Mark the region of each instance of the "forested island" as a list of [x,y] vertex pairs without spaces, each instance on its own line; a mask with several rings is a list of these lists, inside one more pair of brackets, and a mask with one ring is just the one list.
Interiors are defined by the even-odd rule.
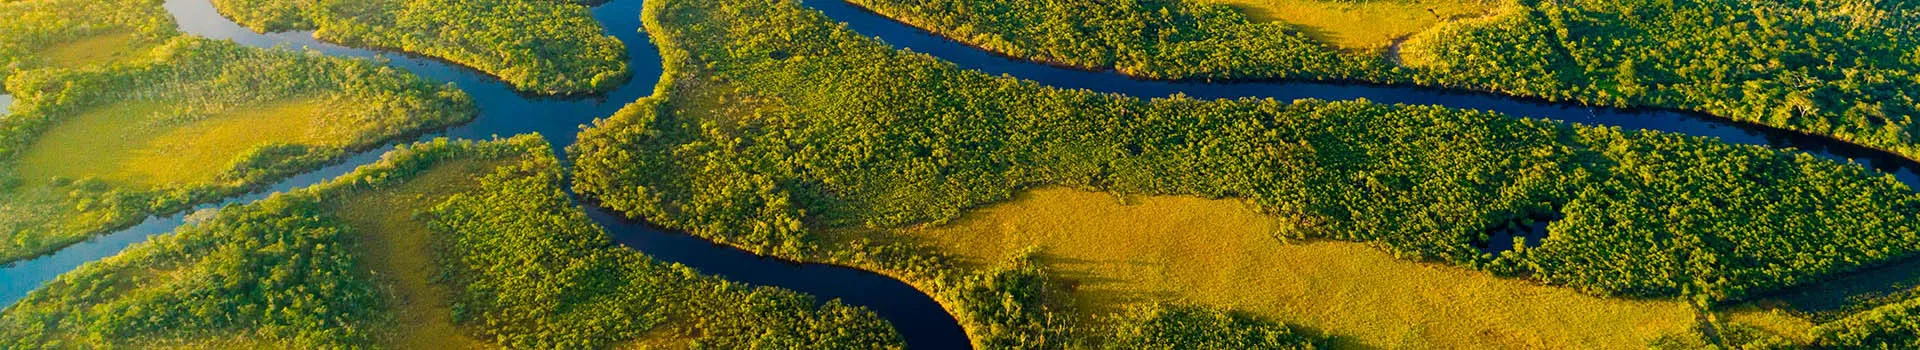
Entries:
[[[815,12],[786,1],[650,1],[648,30],[663,49],[668,71],[657,94],[589,130],[571,150],[579,167],[575,187],[612,207],[667,226],[767,254],[803,260],[840,262],[887,271],[942,296],[982,346],[1096,343],[1113,336],[1084,329],[1102,315],[1075,315],[1069,303],[1027,290],[1047,285],[1048,278],[1023,278],[1039,286],[969,283],[1023,271],[1017,263],[944,264],[949,249],[885,232],[950,222],[968,210],[1001,201],[1039,184],[1136,195],[1187,195],[1245,200],[1280,222],[1267,234],[1289,240],[1365,241],[1404,259],[1437,262],[1573,288],[1595,296],[1677,299],[1709,308],[1912,255],[1906,244],[1915,234],[1920,197],[1905,185],[1854,165],[1758,147],[1730,146],[1702,138],[1548,123],[1472,111],[1345,101],[1202,101],[1177,97],[1147,101],[1044,87],[1014,79],[963,71],[924,55],[895,51],[844,29]],[[1543,244],[1497,253],[1478,250],[1489,228],[1520,224],[1542,217],[1556,217]],[[1642,341],[1700,345],[1717,340],[1684,328]],[[1001,289],[1013,298],[978,297],[978,288]],[[1012,310],[999,309],[1005,299],[1035,303]],[[1775,336],[1752,331],[1755,342]]]
[[[395,138],[464,122],[474,115],[466,94],[375,63],[312,55],[291,51],[258,49],[179,35],[158,1],[39,0],[0,4],[0,16],[23,19],[0,28],[0,50],[33,54],[0,56],[8,74],[5,87],[16,99],[6,118],[0,120],[0,238],[0,264],[37,255],[86,239],[93,234],[130,225],[151,214],[182,210],[193,204],[235,195],[285,176],[304,172],[342,157],[349,151],[366,149]],[[91,9],[115,16],[69,18],[62,15]]]
[[898,342],[888,326],[868,313],[830,303],[817,308],[807,297],[778,289],[733,284],[615,246],[560,190],[560,169],[548,146],[535,134],[485,142],[437,140],[404,147],[384,156],[382,161],[318,186],[276,195],[256,203],[225,208],[171,235],[163,236],[67,275],[0,314],[0,338],[8,348],[128,347],[289,348],[391,347],[424,348],[495,346],[518,348],[602,348],[620,344],[712,348],[887,348]]
[[[1918,10],[1904,1],[1164,0],[635,0],[643,28],[618,28],[601,0],[193,0],[252,32],[310,31],[327,49],[288,47],[285,34],[213,41],[171,18],[179,3],[156,0],[0,0],[0,87],[16,100],[0,118],[0,279],[37,278],[0,307],[0,348],[263,348],[1068,349],[1570,348],[1920,348],[1920,273],[1920,204],[1908,160],[1920,159],[1914,95],[1920,64]],[[1546,107],[1596,105],[1697,111],[1711,124],[1818,143],[1775,143],[1566,122],[1570,119],[1435,105],[1383,104],[1366,98],[1232,99],[1060,88],[1026,68],[993,73],[967,56],[900,49],[856,24],[872,18],[924,29],[996,61],[1185,89],[1221,82],[1316,80],[1515,96]],[[62,248],[183,210],[185,222],[123,249],[95,254]],[[820,271],[854,273],[905,291],[870,289],[828,276],[806,284],[767,275],[831,276]],[[30,270],[48,253],[90,260],[41,276]],[[842,1],[870,11],[851,18],[815,6]],[[653,84],[652,95],[639,99],[627,84]],[[919,310],[873,299],[919,299]],[[1780,146],[1832,145],[1845,151]]]

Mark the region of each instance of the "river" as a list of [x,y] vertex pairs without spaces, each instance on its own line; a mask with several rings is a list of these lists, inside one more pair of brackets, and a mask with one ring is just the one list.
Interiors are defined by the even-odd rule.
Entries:
[[[1660,131],[1718,138],[1726,142],[1796,149],[1830,159],[1855,162],[1892,175],[1911,187],[1920,188],[1920,165],[1885,152],[1821,138],[1687,112],[1586,107],[1489,94],[1425,88],[1306,82],[1201,83],[1136,80],[1117,73],[1068,69],[1003,57],[948,40],[838,0],[804,0],[805,4],[865,35],[874,36],[891,45],[948,60],[963,68],[1033,80],[1042,84],[1149,98],[1181,93],[1195,98],[1364,99],[1376,102],[1433,105],[1495,111],[1517,116],[1584,124]],[[612,35],[626,43],[630,67],[638,78],[609,93],[587,98],[561,99],[523,96],[498,80],[477,71],[435,60],[402,54],[344,47],[315,41],[309,32],[256,34],[218,15],[207,0],[169,0],[164,4],[186,33],[217,39],[229,39],[252,47],[304,47],[334,56],[386,58],[392,64],[433,81],[452,83],[469,93],[480,107],[480,116],[471,123],[429,135],[473,139],[538,132],[558,147],[573,143],[580,126],[649,94],[661,72],[659,52],[639,29],[640,0],[616,0],[592,10]],[[914,349],[965,348],[970,344],[955,319],[928,296],[902,282],[875,273],[837,266],[795,263],[766,258],[685,235],[626,220],[618,214],[588,204],[587,213],[613,235],[615,241],[663,261],[684,264],[696,270],[747,284],[781,287],[868,308],[890,322]],[[108,257],[150,236],[170,232],[184,222],[185,214],[152,217],[139,225],[0,269],[0,305],[11,305],[32,290],[86,262]],[[358,154],[339,164],[286,179],[261,192],[200,206],[196,210],[252,202],[270,193],[312,185],[378,159],[391,145]]]
[[[640,0],[618,0],[593,8],[593,16],[625,44],[634,79],[611,92],[587,98],[542,98],[517,94],[509,85],[478,71],[437,60],[396,53],[343,47],[314,40],[310,32],[257,34],[219,15],[208,0],[167,0],[163,6],[174,16],[182,32],[209,38],[231,40],[251,47],[302,47],[335,56],[390,59],[390,64],[432,81],[452,83],[472,96],[481,114],[470,123],[425,136],[475,139],[539,132],[559,151],[573,142],[581,127],[596,118],[609,116],[628,103],[649,95],[662,71],[658,50],[640,30]],[[621,215],[596,207],[587,207],[588,215],[606,229],[619,244],[639,250],[658,260],[686,265],[698,271],[753,285],[775,286],[870,309],[893,324],[911,347],[918,349],[965,349],[971,344],[953,317],[933,299],[904,283],[873,272],[820,264],[802,264],[763,257],[687,235],[623,219]],[[10,305],[60,274],[91,261],[111,256],[153,235],[170,232],[187,221],[184,213],[150,218],[135,226],[92,239],[51,254],[0,268],[0,305]],[[380,155],[392,149],[390,145],[354,155],[342,163],[282,180],[261,192],[199,206],[189,212],[255,201],[271,193],[309,186],[378,160]]]

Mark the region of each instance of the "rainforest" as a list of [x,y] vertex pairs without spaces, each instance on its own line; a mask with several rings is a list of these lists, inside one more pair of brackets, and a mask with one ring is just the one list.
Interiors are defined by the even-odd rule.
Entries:
[[1404,348],[1589,349],[1920,348],[1920,100],[1920,6],[1896,0],[1374,0],[735,0],[0,0],[0,215],[0,348],[1333,349]]

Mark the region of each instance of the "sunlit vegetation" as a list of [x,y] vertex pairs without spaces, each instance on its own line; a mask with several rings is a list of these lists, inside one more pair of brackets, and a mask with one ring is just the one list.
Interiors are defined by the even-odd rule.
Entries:
[[1639,349],[1662,337],[1688,334],[1696,325],[1691,305],[1673,300],[1635,301],[1586,295],[1570,289],[1544,286],[1521,280],[1495,278],[1483,272],[1405,261],[1361,244],[1342,242],[1287,242],[1279,238],[1295,235],[1278,231],[1283,218],[1268,217],[1237,201],[1178,197],[1119,198],[1111,194],[1045,188],[1019,195],[1013,201],[980,209],[944,224],[906,229],[900,233],[958,258],[964,269],[985,269],[985,264],[1033,248],[1051,271],[1069,282],[1075,316],[1089,322],[1121,313],[1125,309],[1175,301],[1221,306],[1294,322],[1344,343],[1370,348],[1438,347],[1578,348],[1596,345]]
[[487,72],[524,91],[546,94],[576,94],[608,91],[627,81],[630,74],[623,43],[604,32],[585,6],[569,1],[531,0],[442,1],[436,0],[213,0],[216,8],[239,23],[257,31],[279,31],[317,29],[317,38],[352,46],[365,46],[398,50],[440,58]]
[[415,218],[414,210],[394,210],[398,208],[430,208],[452,195],[476,189],[473,179],[491,173],[493,169],[513,164],[515,159],[473,159],[466,157],[440,161],[394,186],[337,197],[327,203],[327,207],[351,233],[352,244],[350,252],[361,258],[375,283],[386,287],[382,291],[393,318],[395,329],[381,342],[394,348],[420,349],[429,348],[478,348],[485,343],[461,332],[452,320],[450,290],[432,285],[437,278],[433,246],[436,237],[425,223]]
[[20,70],[55,67],[62,68],[82,68],[144,57],[149,49],[166,41],[177,34],[173,21],[160,6],[161,0],[37,0],[0,2],[0,29],[0,79]]
[[218,181],[223,172],[230,169],[235,156],[271,142],[280,142],[310,145],[327,145],[353,136],[351,120],[330,116],[323,100],[296,97],[289,101],[272,101],[209,115],[189,117],[200,120],[156,120],[157,116],[168,114],[173,106],[161,101],[109,102],[105,105],[91,108],[49,128],[21,156],[19,177],[27,180],[74,179],[96,178],[108,184],[139,189],[148,189],[175,184],[197,184]]
[[[1789,151],[1722,144],[1706,138],[1558,124],[1482,112],[1349,101],[1195,100],[1181,97],[1147,100],[1055,88],[963,70],[925,55],[892,50],[791,1],[649,1],[646,30],[661,44],[668,71],[656,95],[594,125],[570,151],[579,166],[575,186],[584,194],[638,218],[758,252],[809,260],[830,260],[889,272],[946,300],[979,343],[1063,340],[1044,306],[991,308],[967,300],[1043,301],[1046,268],[1012,261],[980,273],[954,274],[939,260],[885,243],[850,242],[823,236],[823,232],[891,229],[952,221],[968,210],[1003,201],[1030,187],[1054,185],[1129,194],[1241,198],[1259,212],[1279,219],[1273,231],[1292,240],[1326,239],[1363,242],[1399,259],[1442,263],[1566,287],[1595,296],[1629,296],[1723,303],[1912,255],[1920,198],[1902,183],[1866,169]],[[1550,234],[1540,245],[1490,255],[1478,249],[1490,230],[1544,215],[1565,217],[1548,226]],[[1296,324],[1304,315],[1283,315],[1272,320]]]
[[851,2],[904,22],[996,52],[1037,61],[1089,69],[1113,69],[1135,76],[1172,79],[1323,78],[1374,80],[1397,78],[1395,65],[1375,55],[1348,53],[1316,38],[1315,32],[1298,30],[1290,24],[1256,22],[1243,11],[1230,6],[1196,0],[1105,1],[1101,0],[822,0]]
[[561,192],[559,163],[538,135],[486,142],[436,140],[404,147],[345,177],[250,204],[227,207],[210,220],[181,229],[65,275],[0,314],[0,348],[126,347],[231,344],[297,348],[482,346],[520,348],[599,348],[660,338],[685,339],[709,348],[825,348],[866,349],[898,347],[898,336],[873,314],[836,303],[815,304],[810,297],[779,289],[748,287],[701,275],[681,266],[658,263],[635,251],[619,247]]
[[1813,335],[1821,345],[1836,348],[1880,348],[1887,349],[1920,347],[1920,297],[1889,304],[1849,316],[1817,327],[1812,330]]
[[1294,25],[1316,39],[1349,49],[1379,49],[1445,22],[1489,15],[1505,1],[1497,0],[1214,0],[1192,0],[1198,2],[1230,5],[1245,12],[1255,21],[1271,21]]
[[86,70],[32,70],[15,73],[7,82],[17,101],[0,126],[0,195],[0,262],[33,256],[82,240],[91,234],[130,224],[152,213],[167,212],[253,188],[340,158],[351,150],[370,148],[390,139],[463,122],[475,114],[467,95],[449,87],[435,85],[378,63],[325,57],[292,51],[250,49],[227,43],[181,36],[149,52],[140,62]]
[[[1100,1],[1094,0],[1007,1],[1003,0],[850,0],[902,21],[998,52],[1024,58],[1090,68],[1112,67],[1131,75],[1159,78],[1249,79],[1344,79],[1476,89],[1555,100],[1611,105],[1679,108],[1833,138],[1920,158],[1920,124],[1912,119],[1920,92],[1920,26],[1920,7],[1898,1],[1730,0],[1598,0],[1505,2],[1495,18],[1467,18],[1421,32],[1396,53],[1412,68],[1394,66],[1373,53],[1336,51],[1307,38],[1313,34],[1282,34],[1284,25],[1255,23],[1239,13],[1197,3],[1203,0]],[[1371,1],[1338,1],[1348,7]]]
[[1424,63],[1424,80],[1562,100],[1619,105],[1675,107],[1698,110],[1725,117],[1836,138],[1920,158],[1920,124],[1911,117],[1920,113],[1920,39],[1920,7],[1898,1],[1700,0],[1674,2],[1641,0],[1633,1],[1543,1],[1486,21],[1470,22],[1440,30],[1407,45],[1408,61]]

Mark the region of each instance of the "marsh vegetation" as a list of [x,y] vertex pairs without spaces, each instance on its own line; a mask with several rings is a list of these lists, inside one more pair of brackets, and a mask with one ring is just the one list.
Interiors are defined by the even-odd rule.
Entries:
[[[980,344],[1070,343],[1082,339],[1038,305],[1010,310],[979,305],[982,299],[1045,301],[1046,269],[1004,260],[991,268],[951,269],[940,257],[884,240],[848,241],[825,233],[941,224],[1035,186],[1052,185],[1129,194],[1240,198],[1275,220],[1273,232],[1288,239],[1362,242],[1398,259],[1441,263],[1529,281],[1586,294],[1562,294],[1567,302],[1615,303],[1600,296],[1680,300],[1601,318],[1686,314],[1679,305],[1727,303],[1913,255],[1902,246],[1915,233],[1920,197],[1904,184],[1869,170],[1790,151],[1723,144],[1707,138],[1551,123],[1488,113],[1423,106],[1387,106],[1358,101],[1195,100],[1179,96],[1150,100],[1043,87],[1030,82],[966,71],[924,55],[893,50],[787,1],[662,1],[649,3],[648,26],[669,62],[660,95],[642,101],[588,130],[570,151],[578,166],[576,189],[635,217],[766,254],[853,264],[890,272],[947,299]],[[1527,218],[1558,215],[1540,246],[1489,254],[1478,249],[1491,228]],[[1655,316],[1674,326],[1653,328],[1684,331],[1688,320]],[[1664,332],[1646,329],[1627,338],[1647,340]],[[1066,232],[1020,231],[1030,239]],[[1297,324],[1300,314],[1278,320]]]
[[229,43],[180,36],[155,49],[144,62],[97,69],[53,69],[18,72],[7,83],[17,99],[12,115],[0,123],[0,162],[8,165],[0,175],[0,192],[9,194],[0,200],[0,262],[38,255],[112,228],[131,224],[147,215],[182,209],[189,205],[237,193],[326,163],[354,150],[370,148],[392,138],[465,122],[474,112],[465,94],[370,62],[313,56],[306,53],[245,48]]
[[458,344],[508,348],[601,347],[627,343],[688,341],[695,346],[723,348],[830,348],[863,349],[898,347],[897,334],[868,312],[834,303],[817,304],[808,297],[780,289],[738,285],[653,260],[612,243],[561,191],[559,163],[537,135],[483,142],[438,140],[404,147],[347,176],[251,204],[224,208],[217,216],[66,275],[0,314],[0,344],[18,348],[135,347],[205,344],[249,344],[273,347],[440,347]]

